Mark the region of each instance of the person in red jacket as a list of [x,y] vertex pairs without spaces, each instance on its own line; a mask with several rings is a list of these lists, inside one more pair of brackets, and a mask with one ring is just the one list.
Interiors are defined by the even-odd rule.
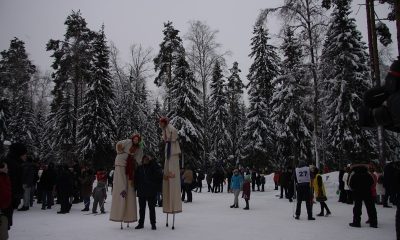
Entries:
[[250,175],[245,175],[244,180],[243,186],[243,190],[242,199],[243,197],[246,203],[246,208],[245,206],[244,210],[249,210],[249,204],[251,191],[250,187],[251,177]]
[[2,162],[0,162],[0,214],[0,239],[8,239],[8,231],[10,227],[9,222],[10,222],[8,218],[4,213],[3,211],[11,207],[11,202],[12,198],[11,191],[11,183],[10,179],[7,174],[8,172],[7,164]]

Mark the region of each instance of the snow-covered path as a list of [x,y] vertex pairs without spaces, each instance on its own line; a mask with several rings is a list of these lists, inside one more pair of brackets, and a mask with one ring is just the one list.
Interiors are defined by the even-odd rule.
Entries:
[[[176,215],[176,229],[166,228],[165,223],[166,217],[161,208],[157,208],[157,231],[151,231],[147,214],[144,230],[133,230],[134,226],[128,229],[120,230],[118,223],[108,221],[108,214],[95,216],[91,215],[85,215],[79,211],[83,204],[74,205],[70,214],[56,215],[57,208],[50,210],[40,210],[40,206],[36,205],[27,212],[15,212],[15,223],[10,233],[10,240],[65,240],[96,240],[103,239],[107,240],[132,239],[141,240],[149,239],[198,240],[202,239],[219,240],[252,239],[295,240],[326,239],[333,240],[395,240],[395,209],[383,209],[382,206],[377,206],[378,213],[379,229],[371,229],[365,223],[361,229],[350,228],[348,224],[352,218],[352,206],[338,203],[335,194],[335,182],[328,181],[336,178],[337,174],[333,173],[327,182],[327,186],[330,197],[328,204],[333,214],[329,217],[320,217],[315,221],[306,220],[305,204],[303,203],[301,221],[292,219],[292,204],[277,197],[278,191],[272,190],[271,177],[267,178],[267,187],[266,192],[252,192],[249,211],[242,210],[244,202],[241,198],[239,209],[230,209],[229,205],[233,202],[233,195],[225,193],[213,194],[205,192],[201,193],[193,193],[193,203],[183,205],[183,213]],[[109,211],[111,198],[106,202],[106,210]],[[319,212],[319,203],[314,208],[314,215]],[[364,207],[363,208],[363,222],[367,219]]]

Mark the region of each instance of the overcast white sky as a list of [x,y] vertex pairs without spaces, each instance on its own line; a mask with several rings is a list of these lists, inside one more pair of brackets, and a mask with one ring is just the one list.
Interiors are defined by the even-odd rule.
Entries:
[[[129,46],[134,43],[141,44],[146,47],[152,47],[155,55],[158,50],[158,46],[162,39],[163,22],[173,21],[175,27],[181,31],[181,37],[185,34],[190,20],[199,20],[206,21],[211,28],[219,30],[218,41],[223,45],[223,49],[232,51],[232,56],[227,59],[230,67],[233,61],[238,61],[242,72],[242,79],[244,80],[251,62],[248,56],[250,49],[250,39],[252,35],[252,28],[260,9],[282,5],[283,0],[140,0],[21,0],[0,0],[0,50],[8,49],[10,40],[14,37],[18,37],[26,43],[26,47],[31,59],[42,71],[51,70],[50,65],[52,61],[50,53],[45,51],[45,46],[49,39],[62,39],[65,32],[64,21],[71,10],[80,10],[89,27],[94,30],[99,29],[103,22],[105,26],[105,30],[108,40],[114,42],[121,52],[122,60],[128,61]],[[360,29],[365,36],[366,31],[365,8],[359,9],[358,3],[364,3],[364,0],[353,0],[353,14],[356,19]],[[280,24],[276,21],[271,21],[268,26],[272,33],[277,32]],[[381,6],[376,10],[380,16],[385,17],[388,11],[387,6]],[[389,23],[394,41],[396,33],[394,24]]]

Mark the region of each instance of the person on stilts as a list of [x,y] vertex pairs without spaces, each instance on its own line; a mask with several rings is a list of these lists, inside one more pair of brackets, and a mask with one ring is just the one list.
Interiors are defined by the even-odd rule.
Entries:
[[176,129],[170,124],[167,118],[164,117],[159,120],[160,127],[162,130],[162,137],[165,144],[165,159],[163,179],[163,212],[167,214],[167,220],[166,225],[168,228],[168,215],[173,213],[173,222],[172,229],[174,229],[175,218],[175,214],[182,212],[181,189],[181,184],[179,162],[179,157],[181,153],[180,146],[178,140],[178,133]]
[[127,223],[128,228],[130,223],[137,221],[137,212],[136,193],[134,189],[134,177],[136,166],[140,164],[143,157],[143,153],[141,141],[141,136],[138,134],[134,134],[131,139],[128,139],[118,142],[116,146],[117,155],[115,161],[115,167],[113,181],[112,202],[110,214],[110,221],[121,222],[121,229],[123,229],[122,222]]

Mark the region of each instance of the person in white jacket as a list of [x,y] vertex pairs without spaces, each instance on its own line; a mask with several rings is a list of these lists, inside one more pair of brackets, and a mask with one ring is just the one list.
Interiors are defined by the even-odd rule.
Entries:
[[347,166],[346,171],[343,176],[342,180],[344,183],[344,189],[346,192],[347,200],[347,204],[353,204],[352,192],[349,186],[350,170],[350,166]]

